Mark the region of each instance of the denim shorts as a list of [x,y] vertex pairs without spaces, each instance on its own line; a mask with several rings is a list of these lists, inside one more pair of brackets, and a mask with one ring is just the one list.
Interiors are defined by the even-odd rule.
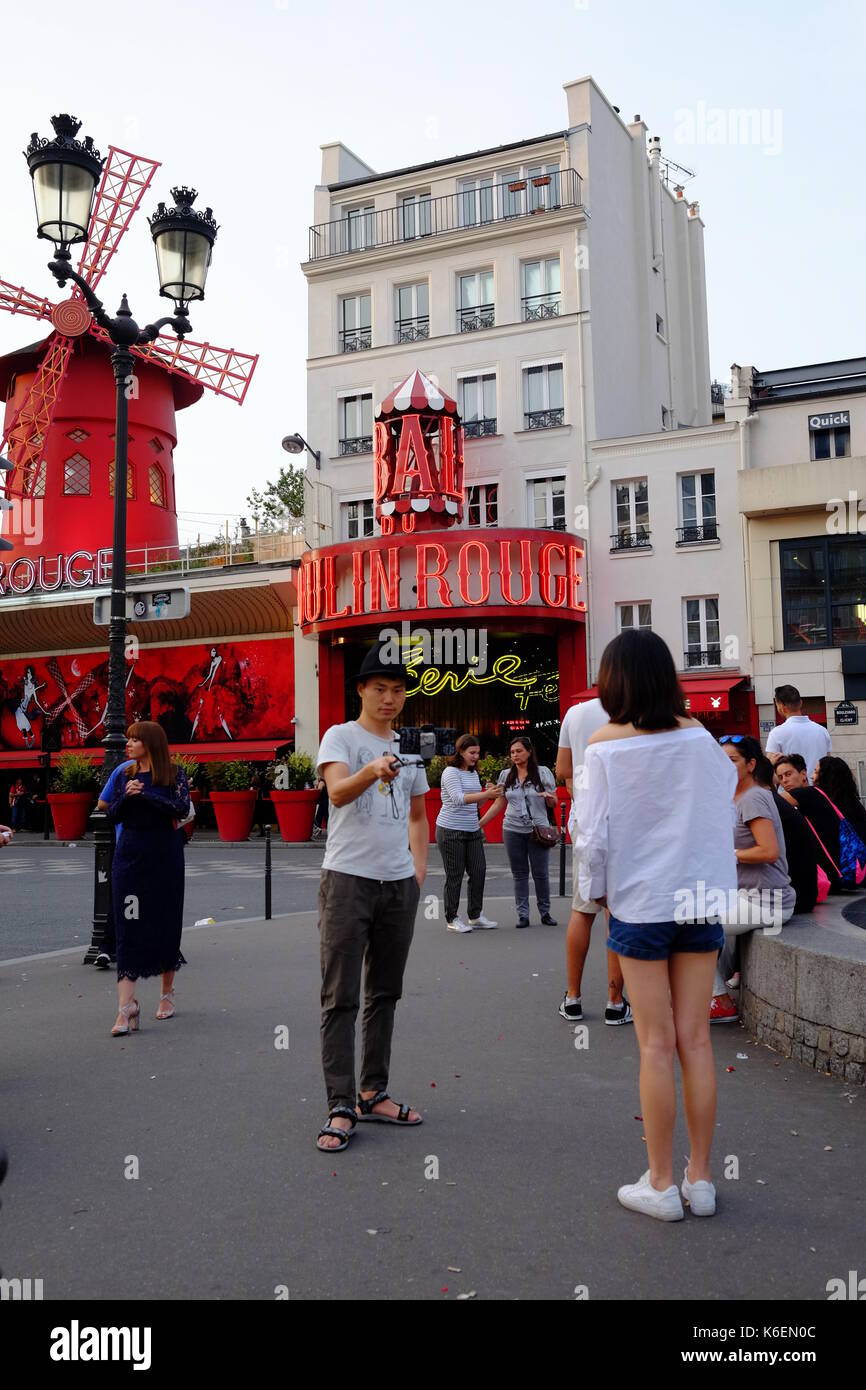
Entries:
[[619,955],[647,961],[665,960],[676,952],[718,952],[725,946],[723,925],[710,923],[683,923],[672,921],[656,923],[626,923],[610,915],[607,949]]

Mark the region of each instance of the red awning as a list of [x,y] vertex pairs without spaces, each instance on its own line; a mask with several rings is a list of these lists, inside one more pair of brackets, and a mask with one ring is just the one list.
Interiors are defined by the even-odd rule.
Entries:
[[693,714],[725,711],[729,710],[729,694],[732,688],[742,683],[747,678],[738,672],[730,676],[721,676],[681,678],[681,684],[686,697],[687,710]]
[[[746,678],[743,674],[735,673],[729,676],[715,675],[704,677],[680,677],[680,683],[686,696],[687,706],[690,713],[709,713],[729,710],[729,694],[732,688],[742,683]],[[576,693],[572,697],[571,703],[581,703],[598,696],[597,685]]]
[[[171,755],[191,756],[200,762],[242,760],[259,762],[273,760],[278,750],[286,747],[292,740],[270,740],[230,741],[182,745],[170,744]],[[15,769],[40,768],[40,751],[36,749],[0,750],[0,769],[5,767]],[[54,768],[63,751],[74,751],[96,762],[102,763],[105,750],[101,746],[81,749],[68,749],[51,753],[51,764]]]

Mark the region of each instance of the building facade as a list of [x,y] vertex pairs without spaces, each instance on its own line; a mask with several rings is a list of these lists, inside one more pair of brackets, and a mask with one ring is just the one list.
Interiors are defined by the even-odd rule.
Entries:
[[[711,419],[702,225],[697,209],[667,189],[660,148],[639,117],[626,125],[590,77],[566,86],[568,127],[553,134],[379,175],[342,144],[323,146],[322,182],[315,192],[308,261],[303,266],[309,289],[308,438],[322,461],[308,470],[306,522],[311,555],[338,546],[378,549],[381,532],[374,501],[375,416],[378,404],[417,369],[456,402],[465,437],[463,538],[494,557],[505,534],[527,543],[535,577],[532,604],[548,609],[532,639],[495,578],[488,602],[466,602],[455,570],[448,617],[474,631],[483,606],[502,650],[549,692],[543,719],[518,709],[499,710],[493,681],[474,703],[445,690],[413,718],[502,738],[510,728],[550,729],[586,681],[585,610],[556,615],[541,599],[539,543],[562,532],[564,549],[553,554],[553,568],[566,585],[573,551],[586,550],[592,441],[601,437],[709,425]],[[366,579],[362,606],[347,622],[300,622],[296,637],[297,746],[314,752],[324,726],[355,711],[346,701],[346,681],[382,625]],[[403,556],[394,620],[419,622],[415,562]]]

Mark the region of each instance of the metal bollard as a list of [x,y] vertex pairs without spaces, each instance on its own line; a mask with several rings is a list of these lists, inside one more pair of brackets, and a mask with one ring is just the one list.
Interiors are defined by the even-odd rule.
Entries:
[[272,914],[272,870],[271,847],[271,825],[267,824],[265,828],[265,920],[271,920]]
[[566,868],[566,835],[567,819],[566,802],[562,801],[560,812],[560,854],[559,877],[559,896],[563,898],[566,894],[565,884]]

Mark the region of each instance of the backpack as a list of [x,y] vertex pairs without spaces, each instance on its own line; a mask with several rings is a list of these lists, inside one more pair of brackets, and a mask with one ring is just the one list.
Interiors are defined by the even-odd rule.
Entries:
[[[838,866],[830,855],[808,818],[807,822],[824,850],[825,855],[840,875],[840,887],[850,890],[860,886],[866,876],[866,845],[850,823],[820,787],[815,787],[831,806],[839,818],[840,862]],[[824,900],[819,895],[819,902]]]

